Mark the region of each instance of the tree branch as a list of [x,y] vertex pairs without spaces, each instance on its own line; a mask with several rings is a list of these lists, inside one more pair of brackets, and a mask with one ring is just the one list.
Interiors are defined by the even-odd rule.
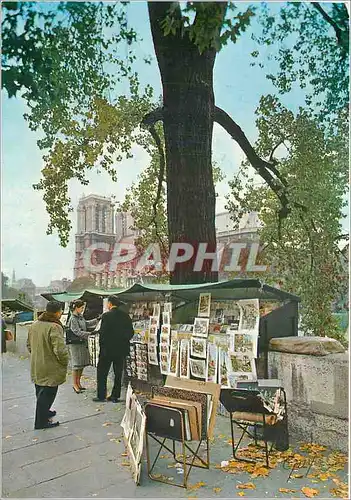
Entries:
[[[290,211],[289,206],[289,201],[286,194],[286,181],[282,182],[281,177],[274,164],[268,162],[259,157],[239,125],[224,111],[221,108],[215,107],[214,117],[214,121],[221,125],[226,130],[242,149],[251,165],[256,171],[266,182],[279,199],[282,207],[280,211],[280,216],[284,219]],[[277,178],[272,176],[271,171],[275,174]]]
[[166,253],[166,249],[163,240],[158,232],[157,219],[157,207],[159,203],[161,197],[162,191],[162,185],[164,180],[165,166],[165,157],[162,142],[160,137],[155,127],[157,122],[163,119],[163,108],[158,108],[144,116],[141,125],[148,129],[156,144],[159,153],[160,161],[160,168],[158,176],[158,184],[156,197],[153,204],[153,216],[149,223],[150,225],[153,224],[155,228],[156,235],[160,243],[165,255]]
[[345,51],[346,47],[344,47],[344,37],[345,33],[323,8],[321,7],[320,3],[316,2],[311,2],[311,4],[322,16],[327,23],[334,29],[338,43]]

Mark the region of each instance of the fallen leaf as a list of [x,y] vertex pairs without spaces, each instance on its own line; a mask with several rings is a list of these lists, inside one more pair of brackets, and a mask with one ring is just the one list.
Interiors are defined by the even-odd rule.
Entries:
[[239,491],[241,492],[238,492],[238,496],[242,497],[246,495],[245,494],[243,491]]
[[109,433],[108,431],[107,436],[111,436],[114,434],[110,432]]
[[201,487],[207,486],[205,485],[207,484],[201,481],[197,483],[195,483],[195,484],[188,487],[189,490],[196,490],[200,488]]
[[328,481],[331,476],[331,474],[327,472],[323,473],[320,473],[318,476],[318,478],[322,481]]
[[302,474],[293,474],[292,473],[291,478],[298,479],[302,478],[305,476]]
[[260,467],[256,468],[256,466],[251,475],[252,478],[261,477],[261,476],[264,477],[268,476],[270,471],[269,470],[268,468],[264,467]]
[[284,493],[295,493],[296,491],[297,490],[285,488],[279,488],[279,492]]
[[5,435],[5,439],[8,439],[12,437],[11,435],[7,435],[6,437]]
[[307,487],[305,487],[301,488],[301,490],[306,497],[311,498],[312,498],[318,495],[319,494],[319,490]]
[[129,456],[128,455],[128,453],[125,452],[120,455],[123,457]]
[[35,438],[31,441],[35,442],[38,441],[38,438]]
[[106,422],[101,425],[105,427],[110,426],[114,424],[111,422]]
[[125,461],[120,464],[123,466],[128,466],[131,464],[129,462]]
[[245,483],[239,484],[235,487],[238,489],[256,489],[256,487],[254,483],[250,482],[249,483]]
[[218,487],[214,487],[213,490],[215,493],[219,493],[222,489],[223,488]]
[[224,439],[226,436],[223,434],[219,434],[218,437],[220,439]]

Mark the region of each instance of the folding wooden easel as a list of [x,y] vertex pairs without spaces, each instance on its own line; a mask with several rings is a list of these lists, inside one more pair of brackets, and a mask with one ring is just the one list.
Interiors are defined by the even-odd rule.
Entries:
[[[244,458],[237,455],[241,443],[245,435],[253,439],[257,447],[262,447],[258,444],[258,440],[265,442],[263,447],[265,454],[266,465],[269,469],[269,457],[274,445],[274,439],[271,439],[279,422],[276,414],[268,410],[265,406],[259,392],[255,390],[237,389],[225,389],[221,391],[221,402],[230,414],[230,418],[232,441],[233,458],[240,461],[244,461],[250,463],[255,463],[255,460]],[[287,426],[287,411],[286,394],[283,388],[279,388],[280,393],[283,395],[284,415],[284,425]],[[234,425],[237,425],[242,431],[241,436],[235,445],[234,432]],[[262,434],[258,439],[257,429],[262,428]],[[249,427],[253,427],[253,433],[248,430]],[[268,441],[272,441],[269,449],[268,447]]]
[[[188,478],[193,467],[209,469],[209,442],[207,437],[199,441],[195,449],[190,446],[186,436],[184,417],[183,413],[180,409],[157,405],[157,403],[148,402],[145,406],[146,422],[146,447],[148,475],[152,480],[184,488],[188,487]],[[163,449],[168,451],[173,457],[175,461],[181,463],[184,471],[182,483],[170,482],[162,478],[162,475],[155,475],[153,472]],[[150,455],[149,438],[153,439],[159,446],[155,459],[151,462]],[[203,442],[206,442],[206,461],[199,456],[199,451]],[[180,444],[181,449],[182,461],[176,453],[176,443]],[[167,443],[167,440],[172,442],[170,447]]]

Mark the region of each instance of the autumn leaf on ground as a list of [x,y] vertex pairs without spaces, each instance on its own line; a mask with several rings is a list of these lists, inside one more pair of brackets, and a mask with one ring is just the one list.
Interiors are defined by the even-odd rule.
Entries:
[[123,457],[129,456],[128,455],[128,453],[125,452],[120,455]]
[[332,475],[328,472],[324,472],[326,473],[319,473],[317,477],[322,481],[328,481],[331,477]]
[[269,470],[268,468],[264,467],[258,467],[254,469],[251,475],[252,478],[261,477],[261,476],[264,477],[268,476],[270,471]]
[[125,461],[120,464],[123,466],[129,466],[130,464],[130,462]]
[[279,492],[284,493],[295,493],[296,491],[297,490],[285,488],[279,488]]
[[307,443],[300,446],[300,450],[303,451],[307,451],[308,453],[317,454],[322,453],[320,452],[326,451],[327,448],[324,446],[320,445],[316,443]]
[[340,480],[339,478],[333,478],[332,480],[337,486],[337,488],[334,488],[330,490],[330,491],[333,497],[334,496],[345,499],[348,499],[348,485]]
[[223,434],[219,434],[218,437],[220,439],[224,439],[226,436]]
[[101,425],[105,427],[110,426],[114,424],[111,422],[106,422]]
[[245,483],[239,484],[235,487],[238,489],[256,489],[256,487],[254,483],[250,482],[249,483]]
[[207,486],[205,485],[207,484],[201,481],[197,483],[195,483],[195,484],[188,487],[189,490],[196,490],[200,488],[201,487]]
[[218,487],[214,487],[213,490],[215,493],[219,493],[222,489],[223,488]]
[[302,478],[305,476],[302,474],[293,474],[292,473],[291,478],[298,479]]
[[238,496],[242,497],[246,495],[245,494],[243,491],[239,491],[241,492],[238,492]]
[[319,494],[319,490],[307,487],[305,487],[301,488],[301,490],[306,497],[311,498],[312,498],[318,495]]

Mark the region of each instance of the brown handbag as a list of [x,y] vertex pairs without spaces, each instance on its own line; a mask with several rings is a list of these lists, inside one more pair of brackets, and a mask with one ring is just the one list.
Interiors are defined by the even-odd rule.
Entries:
[[12,341],[14,337],[13,336],[12,332],[9,330],[5,330],[5,337],[6,341]]

